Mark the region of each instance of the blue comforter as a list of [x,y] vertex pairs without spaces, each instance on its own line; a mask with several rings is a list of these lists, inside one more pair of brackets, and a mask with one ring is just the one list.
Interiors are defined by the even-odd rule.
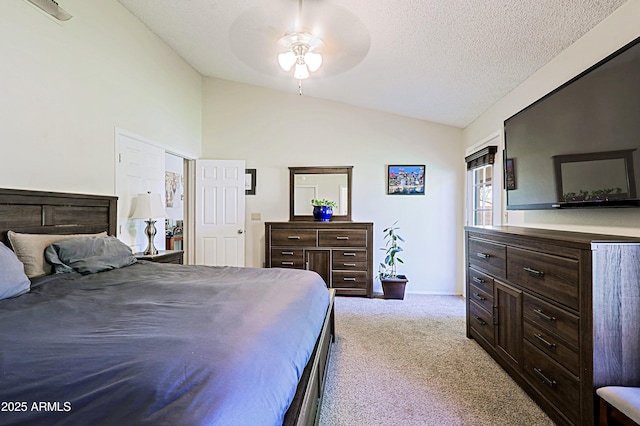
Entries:
[[0,303],[0,424],[129,425],[134,424],[175,425],[280,425],[318,337],[329,302],[328,290],[322,279],[313,272],[293,270],[192,266],[140,262],[124,268],[85,276],[75,273],[46,277],[34,284],[30,293]]

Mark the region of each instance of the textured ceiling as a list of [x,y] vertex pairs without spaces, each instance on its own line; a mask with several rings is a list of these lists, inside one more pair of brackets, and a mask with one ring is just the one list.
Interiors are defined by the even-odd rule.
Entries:
[[[325,42],[322,68],[303,83],[304,95],[417,118],[462,128],[627,1],[625,0],[305,0],[302,6],[302,25],[320,36]],[[202,75],[294,93],[298,92],[297,81],[277,66],[278,39],[295,28],[299,4],[297,0],[118,0]]]

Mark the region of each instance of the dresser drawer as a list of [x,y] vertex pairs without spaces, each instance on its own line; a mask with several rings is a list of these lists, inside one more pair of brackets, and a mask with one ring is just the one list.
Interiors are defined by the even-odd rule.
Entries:
[[579,294],[579,264],[578,260],[561,257],[512,247],[507,247],[507,255],[509,262],[507,272],[507,279],[513,283],[519,285],[574,309],[579,310],[578,298]]
[[367,231],[363,230],[318,230],[318,245],[321,247],[359,247],[363,248],[367,247]]
[[523,314],[524,318],[544,329],[559,336],[573,346],[579,346],[579,317],[568,312],[558,307],[548,303],[526,293],[525,292],[523,300]]
[[300,269],[304,267],[304,255],[302,249],[274,248],[271,253],[271,266],[274,267],[296,268]]
[[573,424],[580,425],[579,416],[580,401],[579,394],[579,379],[536,348],[532,344],[525,340],[524,343],[524,372],[527,379],[533,386],[556,406],[560,412],[564,414]]
[[470,285],[470,292],[469,296],[471,300],[480,306],[488,312],[492,312],[493,308],[493,295],[486,292],[481,288],[477,287],[473,285]]
[[356,270],[367,271],[367,252],[364,250],[346,250],[339,249],[333,250],[332,259],[332,268],[336,270]]
[[468,268],[468,274],[469,284],[477,288],[486,293],[492,303],[493,301],[494,281],[492,277],[488,275],[478,271],[472,268]]
[[492,313],[487,312],[471,300],[469,303],[469,316],[470,314],[469,323],[470,327],[476,331],[482,337],[492,346],[494,345],[495,336],[494,332],[493,317]]
[[467,255],[469,264],[479,268],[497,277],[505,277],[505,272],[506,248],[504,245],[474,238],[468,238],[468,251]]
[[570,345],[555,335],[550,333],[525,319],[523,327],[523,334],[525,339],[577,376],[579,375],[579,356],[576,348]]
[[367,289],[367,272],[361,271],[333,271],[332,276],[332,288],[352,288]]
[[273,229],[271,232],[271,246],[294,246],[299,247],[303,246],[310,247],[308,246],[315,247],[317,244],[317,234],[316,230],[308,229],[289,229],[291,230],[283,229]]

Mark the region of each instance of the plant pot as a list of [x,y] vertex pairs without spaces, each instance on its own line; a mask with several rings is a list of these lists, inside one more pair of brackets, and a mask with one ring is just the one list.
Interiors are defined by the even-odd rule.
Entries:
[[394,278],[385,278],[381,279],[381,282],[385,299],[398,299],[403,300],[404,298],[406,284],[409,280],[403,275],[399,275]]
[[314,221],[328,222],[331,219],[333,211],[331,206],[314,206],[313,211]]

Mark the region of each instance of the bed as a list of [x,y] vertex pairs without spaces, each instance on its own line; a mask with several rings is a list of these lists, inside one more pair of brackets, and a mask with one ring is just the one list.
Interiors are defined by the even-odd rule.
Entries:
[[[193,266],[138,261],[126,266],[91,274],[72,272],[31,277],[30,292],[0,301],[0,424],[158,424],[308,425],[315,424],[322,397],[324,378],[334,334],[333,296],[317,273],[297,270]],[[9,246],[8,230],[22,234],[85,235],[81,240],[105,240],[92,235],[102,233],[116,235],[116,197],[0,189],[0,241]]]

